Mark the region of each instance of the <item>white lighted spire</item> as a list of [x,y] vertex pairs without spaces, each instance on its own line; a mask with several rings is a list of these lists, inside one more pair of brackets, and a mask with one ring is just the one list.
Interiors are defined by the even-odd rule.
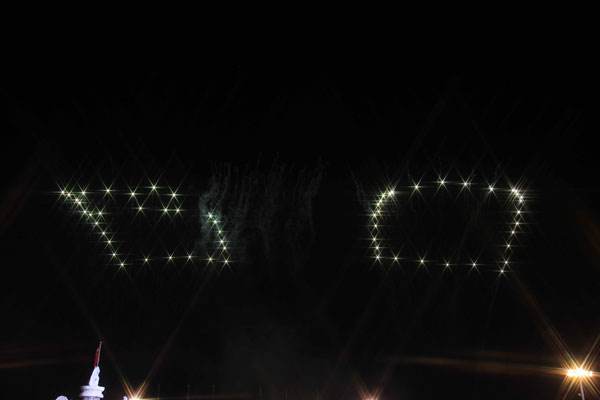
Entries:
[[103,398],[104,387],[99,386],[99,376],[100,372],[99,363],[100,354],[102,342],[100,342],[98,347],[96,351],[94,362],[94,368],[91,375],[88,385],[81,386],[81,392],[80,397],[85,400],[99,400]]

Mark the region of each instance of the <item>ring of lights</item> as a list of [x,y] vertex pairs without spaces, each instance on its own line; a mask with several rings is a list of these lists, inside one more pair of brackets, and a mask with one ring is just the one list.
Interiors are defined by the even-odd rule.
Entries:
[[[108,188],[102,190],[94,191],[64,187],[59,190],[59,196],[74,209],[91,228],[92,232],[98,235],[100,241],[104,242],[113,265],[123,268],[127,266],[148,264],[161,258],[167,262],[173,262],[180,260],[187,262],[205,261],[206,265],[215,266],[220,270],[229,266],[231,262],[231,254],[223,226],[216,212],[204,212],[203,217],[214,239],[215,249],[210,254],[200,255],[191,250],[178,255],[168,251],[165,256],[153,257],[149,255],[141,255],[137,258],[128,257],[120,254],[115,239],[114,232],[111,228],[112,224],[107,220],[107,213],[87,196],[92,193],[101,193],[105,196],[121,196],[136,200],[145,194],[135,190],[119,190]],[[145,201],[137,202],[136,212],[154,211],[162,215],[181,215],[186,212],[177,201],[178,196],[182,195],[171,189],[168,193],[160,193],[160,188],[155,184],[147,187],[146,197],[154,195],[165,196],[169,199],[162,208],[144,208]]]
[[438,265],[445,269],[457,266],[464,266],[470,269],[477,269],[481,264],[471,259],[469,263],[463,262],[452,262],[448,259],[429,260],[418,256],[405,258],[399,256],[399,252],[395,252],[392,248],[383,246],[388,241],[383,237],[382,220],[389,214],[386,210],[390,203],[396,196],[399,190],[406,190],[419,193],[425,189],[434,188],[438,190],[443,187],[447,188],[454,186],[464,190],[480,190],[494,195],[503,194],[508,196],[508,203],[512,204],[509,211],[512,215],[507,224],[506,241],[502,247],[502,259],[495,262],[496,270],[500,275],[510,271],[512,261],[511,259],[512,251],[511,247],[514,240],[521,231],[524,224],[525,204],[525,192],[515,187],[498,187],[492,184],[479,184],[469,181],[462,181],[454,182],[440,179],[434,182],[415,182],[411,185],[406,187],[396,187],[390,188],[376,195],[370,206],[370,213],[368,227],[371,253],[374,263],[382,265],[398,265],[402,262],[409,262],[418,266],[431,265]]

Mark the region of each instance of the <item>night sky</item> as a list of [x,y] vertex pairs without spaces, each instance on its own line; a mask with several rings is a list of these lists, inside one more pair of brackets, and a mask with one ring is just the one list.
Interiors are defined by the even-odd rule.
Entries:
[[[32,67],[14,70],[0,79],[3,187],[0,197],[1,276],[0,281],[0,398],[53,399],[62,394],[74,400],[88,381],[98,340],[103,340],[100,381],[109,400],[137,394],[140,398],[315,399],[483,399],[577,398],[577,388],[564,372],[586,359],[585,367],[597,372],[600,331],[600,219],[596,129],[591,120],[594,91],[590,74],[580,71],[491,72],[480,69],[404,71],[398,66],[285,65],[209,67],[179,71]],[[120,258],[116,261],[96,229],[61,192],[88,192],[92,205],[105,211]],[[383,191],[396,191],[378,229],[386,251],[399,253],[399,260],[377,260],[371,241],[374,206]],[[515,222],[514,187],[523,197],[521,225],[510,249],[510,266],[500,274],[509,223]],[[228,254],[222,251],[208,212],[221,223]],[[586,399],[600,398],[600,387],[593,378],[585,381]],[[455,250],[456,265],[446,268],[439,262]],[[486,191],[490,185],[498,186],[492,196]]]

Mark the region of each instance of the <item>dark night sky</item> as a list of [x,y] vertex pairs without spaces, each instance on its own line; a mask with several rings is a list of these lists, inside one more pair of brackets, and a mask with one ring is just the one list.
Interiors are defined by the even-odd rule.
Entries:
[[[524,71],[520,73],[474,70],[404,72],[396,66],[344,67],[270,65],[166,71],[60,69],[11,71],[0,82],[3,141],[0,160],[5,177],[0,200],[1,266],[0,395],[33,398],[78,397],[78,386],[87,382],[97,340],[104,340],[101,381],[107,388],[105,398],[115,399],[125,393],[120,376],[136,388],[150,375],[145,397],[155,397],[160,383],[162,397],[185,396],[188,383],[191,395],[256,396],[261,386],[265,398],[308,398],[361,399],[361,387],[374,393],[379,387],[381,399],[478,398],[556,398],[562,391],[563,377],[552,372],[568,355],[556,343],[557,336],[576,359],[586,356],[600,331],[596,310],[600,300],[600,240],[598,178],[591,74],[580,71]],[[86,226],[78,225],[69,208],[57,200],[57,185],[70,181],[83,185],[98,179],[134,182],[145,176],[180,185],[185,191],[199,193],[207,188],[216,166],[226,164],[261,178],[272,176],[274,164],[288,168],[272,206],[278,211],[265,237],[256,240],[256,225],[239,234],[251,244],[241,260],[223,273],[179,266],[120,273],[99,254]],[[500,174],[527,189],[530,218],[513,274],[500,281],[493,272],[442,274],[439,268],[423,271],[373,268],[365,240],[367,219],[356,185],[372,195],[393,180],[439,169],[484,177]],[[311,201],[312,246],[290,242],[287,221],[298,222],[288,199],[307,194],[295,184],[299,171],[315,175],[321,167],[324,174]],[[264,197],[250,211],[270,209]],[[420,220],[425,234],[430,220]],[[274,248],[265,250],[266,239]]]

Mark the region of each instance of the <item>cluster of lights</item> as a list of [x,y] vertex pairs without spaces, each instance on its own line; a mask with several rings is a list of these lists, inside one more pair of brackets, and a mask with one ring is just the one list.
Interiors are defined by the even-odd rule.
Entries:
[[[96,191],[82,191],[82,193],[88,194],[100,194],[105,197],[111,198],[119,196],[131,201],[135,202],[133,209],[139,213],[143,213],[147,211],[153,211],[165,214],[180,214],[184,212],[177,200],[181,195],[174,189],[170,189],[166,192],[159,192],[160,187],[153,183],[150,186],[141,188],[140,187],[130,188],[126,190],[118,190],[111,187],[105,187],[104,189]],[[154,196],[158,196],[161,200],[161,207],[146,207],[145,204]],[[61,190],[61,195],[65,195],[69,191]]]
[[[230,262],[230,251],[228,247],[228,242],[226,238],[223,230],[222,225],[217,216],[212,213],[208,213],[206,216],[216,239],[217,252],[219,252],[219,258],[222,262],[223,267],[228,267]],[[208,260],[209,262],[213,262],[214,256],[210,256]]]
[[[414,193],[420,193],[425,188],[433,188],[437,190],[452,185],[458,186],[463,190],[479,190],[496,195],[500,193],[508,195],[512,207],[511,211],[512,217],[509,219],[507,237],[502,249],[502,260],[497,262],[499,274],[505,274],[510,268],[513,243],[523,224],[523,220],[525,200],[525,195],[523,191],[516,188],[499,188],[492,184],[480,185],[465,179],[458,182],[450,182],[443,178],[438,180],[429,184],[423,184],[419,181],[405,189]],[[396,189],[388,189],[378,195],[372,205],[369,219],[370,245],[374,261],[378,263],[390,262],[398,265],[401,259],[399,253],[395,253],[389,248],[384,246],[384,240],[382,236],[381,222],[385,215],[385,207],[395,199]],[[457,264],[451,263],[448,259],[438,260],[427,260],[423,257],[409,258],[402,261],[412,261],[418,266],[422,266],[436,264],[448,268],[455,265],[464,265],[476,270],[479,265],[477,260],[472,260],[467,263]]]
[[[178,200],[181,195],[175,190],[170,190],[166,193],[159,193],[159,187],[155,184],[151,184],[143,194],[138,188],[125,190],[118,190],[108,187],[98,191],[90,191],[86,189],[77,190],[62,188],[59,192],[59,196],[72,206],[91,227],[92,231],[100,236],[100,240],[106,245],[107,253],[111,259],[111,263],[123,268],[133,264],[148,264],[152,261],[161,259],[168,263],[182,260],[186,262],[203,261],[208,265],[218,265],[223,268],[228,267],[231,262],[231,254],[223,227],[217,216],[212,213],[207,213],[205,217],[212,233],[214,235],[215,251],[211,254],[204,256],[195,255],[194,252],[187,252],[183,255],[168,253],[163,257],[146,255],[137,260],[128,260],[119,253],[114,236],[106,219],[107,212],[95,205],[88,195],[99,195],[110,198],[120,196],[129,201],[135,201],[133,209],[139,214],[149,210],[160,211],[161,216],[167,214],[173,216],[182,214],[184,210]],[[151,196],[159,196],[161,202],[161,208],[153,208],[144,206]],[[161,200],[166,197],[166,203]]]
[[85,190],[77,191],[66,190],[62,189],[60,194],[65,200],[70,203],[86,222],[90,224],[92,230],[100,236],[100,241],[104,242],[109,255],[112,261],[122,268],[126,265],[125,261],[118,252],[113,236],[108,224],[105,219],[105,212],[92,204],[88,197],[89,192]]

